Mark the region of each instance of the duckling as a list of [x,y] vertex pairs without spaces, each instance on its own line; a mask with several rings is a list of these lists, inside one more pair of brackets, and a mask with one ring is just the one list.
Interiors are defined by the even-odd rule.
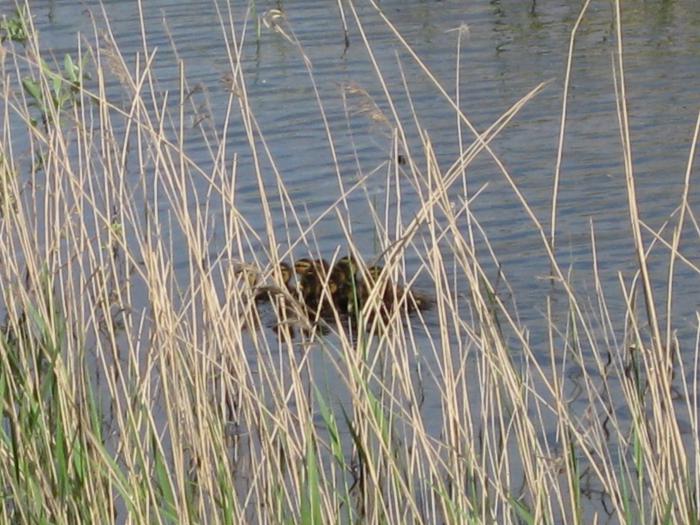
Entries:
[[306,316],[300,318],[300,314],[305,315],[299,310],[299,306],[294,299],[297,291],[295,286],[290,282],[293,274],[296,273],[296,263],[294,269],[287,263],[281,262],[279,268],[280,274],[284,288],[292,297],[285,296],[281,287],[277,286],[271,286],[267,287],[267,297],[268,299],[277,294],[277,322],[271,326],[280,338],[288,342],[294,340],[296,333],[296,328],[300,328],[305,332],[310,330],[310,326]]
[[240,326],[242,330],[257,330],[260,326],[260,320],[255,303],[257,300],[257,294],[251,297],[251,291],[254,295],[256,289],[260,274],[259,270],[256,266],[245,263],[233,263],[233,270],[236,280],[234,291],[234,300],[237,304],[236,310],[239,314]]
[[297,275],[301,297],[304,303],[310,310],[315,312],[323,291],[324,265],[324,261],[314,261],[304,258],[297,260],[294,264],[294,270]]
[[[383,301],[388,307],[393,299],[396,304],[404,300],[408,311],[409,312],[422,311],[430,308],[432,303],[430,297],[406,288],[397,283],[392,283],[393,290],[389,290],[389,295],[386,290]],[[382,267],[372,267],[370,271],[376,281],[382,271]]]
[[[413,312],[417,310],[424,310],[430,308],[430,301],[428,297],[409,290],[398,284],[387,281],[383,284],[383,289],[378,292],[380,303],[380,310],[382,317],[386,320],[391,312],[400,302],[405,301],[407,312]],[[359,295],[361,301],[360,306],[364,305],[368,299],[374,287],[379,281],[380,276],[383,270],[382,266],[370,266],[361,284]]]
[[291,278],[292,274],[292,270],[289,264],[285,262],[281,262],[279,266],[280,276],[282,277],[282,281],[284,286],[287,290],[291,290],[291,286],[289,282]]
[[[358,305],[361,310],[367,302],[374,288],[378,285],[379,279],[383,269],[381,266],[370,266],[364,274],[359,288],[358,299]],[[378,309],[383,320],[387,321],[395,303],[395,289],[388,281],[383,284],[384,289],[378,291],[379,303]],[[368,321],[373,319],[374,315],[370,313]]]
[[254,292],[254,301],[246,301],[243,316],[242,329],[258,329],[262,326],[259,308],[255,307],[256,303],[268,302],[276,297],[276,307],[278,322],[271,326],[280,338],[291,341],[295,335],[295,325],[299,321],[298,310],[287,299],[285,292],[293,293],[294,288],[290,282],[293,272],[289,264],[283,261],[279,265],[279,277],[281,277],[281,285],[276,273],[273,276],[277,283],[263,286],[259,284],[261,273],[257,268],[251,265],[239,264],[234,268],[235,274],[241,274],[249,290]]
[[332,271],[330,265],[323,259],[317,259],[313,261],[309,259],[299,259],[294,266],[298,277],[301,296],[310,314],[326,317],[331,317],[335,316],[336,301],[339,286],[338,271],[334,266]]
[[333,302],[336,307],[341,313],[346,314],[351,310],[357,299],[357,294],[359,289],[357,264],[352,256],[345,256],[338,260],[332,268],[329,278],[329,287],[331,290]]
[[291,286],[289,282],[292,275],[292,271],[290,265],[285,262],[280,262],[279,267],[279,272],[282,279],[282,285],[278,287],[276,285],[256,287],[257,277],[255,280],[253,286],[259,289],[255,296],[255,302],[266,302],[270,300],[272,295],[280,292],[283,288],[291,292]]

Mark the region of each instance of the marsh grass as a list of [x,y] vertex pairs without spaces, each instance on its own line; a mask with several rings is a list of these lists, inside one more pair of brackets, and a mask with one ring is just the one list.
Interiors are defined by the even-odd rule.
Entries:
[[[403,121],[394,106],[395,87],[387,85],[353,2],[339,3],[345,37],[353,23],[383,90],[380,105],[359,83],[343,87],[347,119],[364,118],[391,142],[391,158],[371,173],[344,181],[337,159],[338,197],[321,216],[310,218],[293,200],[252,110],[241,60],[244,36],[230,11],[220,13],[221,29],[230,53],[229,97],[222,123],[196,118],[197,126],[187,127],[188,114],[198,112],[182,63],[178,90],[162,93],[152,70],[158,54],[147,47],[135,57],[123,57],[108,27],[80,41],[75,55],[61,65],[45,56],[29,11],[3,23],[1,169],[0,276],[4,321],[0,337],[0,439],[1,521],[8,523],[562,523],[697,523],[698,515],[697,343],[688,349],[675,339],[672,312],[674,264],[691,264],[678,249],[686,220],[699,232],[687,199],[698,129],[692,143],[683,196],[670,233],[651,231],[652,244],[645,244],[637,203],[627,114],[619,5],[614,12],[618,41],[614,66],[631,229],[639,267],[632,279],[620,275],[620,293],[626,307],[621,323],[608,309],[609,294],[599,281],[595,231],[591,226],[594,297],[581,294],[554,254],[557,189],[562,147],[558,152],[551,225],[543,225],[490,144],[544,85],[535,86],[484,131],[478,131],[374,2],[369,2],[413,62],[401,66],[421,69],[453,110],[460,130],[460,153],[447,168],[439,168],[431,141],[416,113]],[[478,155],[489,155],[517,198],[550,261],[552,290],[566,307],[555,311],[549,298],[543,308],[547,336],[536,344],[502,291],[508,284],[489,239],[470,207],[482,190],[468,185],[466,170]],[[356,318],[309,319],[297,295],[279,286],[278,263],[302,252],[313,258],[322,256],[314,231],[322,217],[335,217],[345,238],[331,259],[352,253],[363,270],[380,260],[385,267],[379,279],[429,288],[435,297],[432,311],[410,313],[405,305],[382,317],[377,286]],[[227,147],[227,135],[246,135],[260,202],[263,230],[237,208],[238,154]],[[348,198],[365,193],[375,223],[377,256],[364,258],[353,237]],[[403,194],[415,195],[419,205],[408,222],[366,192],[366,178],[383,172],[399,212]],[[646,260],[653,245],[666,247],[669,261],[665,316],[660,316]],[[260,19],[298,49],[315,88],[312,65],[281,11]],[[211,158],[195,163],[184,147],[190,133],[198,133]],[[215,229],[209,211],[219,209],[221,253],[209,247]],[[276,290],[270,305],[255,305],[256,285]],[[333,159],[336,143],[315,90]],[[287,227],[281,232],[273,215],[273,201]],[[420,143],[407,139],[409,125],[417,128]],[[563,141],[567,107],[565,93],[560,136]],[[463,144],[461,129],[472,132],[472,143]],[[407,253],[420,262],[418,268],[406,266]]]

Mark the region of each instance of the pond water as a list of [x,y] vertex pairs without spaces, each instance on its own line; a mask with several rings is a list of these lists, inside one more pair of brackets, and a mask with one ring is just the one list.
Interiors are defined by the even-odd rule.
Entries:
[[[305,212],[302,223],[311,223],[340,197],[339,180],[348,187],[367,174],[364,190],[351,193],[347,202],[354,241],[367,259],[382,251],[367,202],[374,202],[382,215],[387,186],[386,170],[372,171],[394,157],[389,129],[358,109],[347,86],[364,89],[382,113],[391,112],[356,23],[345,8],[349,44],[346,48],[341,13],[336,1],[255,1],[257,15],[281,8],[287,19],[281,27],[299,41],[314,74],[312,82],[299,49],[278,33],[261,24],[259,36],[251,20],[243,53],[249,102],[296,208]],[[452,98],[458,83],[460,108],[481,132],[540,82],[549,82],[494,141],[492,147],[548,232],[569,38],[582,3],[562,0],[518,1],[429,1],[383,0],[379,6]],[[636,267],[629,222],[622,149],[616,106],[613,68],[616,46],[612,9],[608,2],[592,2],[578,33],[574,52],[561,178],[557,232],[557,256],[565,268],[570,265],[580,291],[594,295],[590,231],[595,228],[601,279],[615,319],[623,315],[618,272],[628,283]],[[634,167],[641,218],[651,230],[658,231],[679,206],[700,96],[696,81],[700,72],[700,5],[694,0],[648,2],[626,1],[623,16],[626,79]],[[131,62],[147,41],[149,51],[157,50],[154,72],[160,91],[178,92],[179,75],[173,43],[184,65],[195,108],[188,109],[189,122],[198,122],[185,146],[195,162],[205,165],[212,158],[205,139],[220,132],[230,94],[221,78],[232,70],[215,2],[191,1],[144,1],[143,12],[148,34],[141,35],[134,2],[106,1],[103,6],[123,55]],[[534,340],[545,337],[544,313],[549,263],[535,228],[493,160],[484,152],[467,168],[470,191],[484,187],[470,208],[485,231],[506,277],[521,320]],[[421,159],[420,138],[412,119],[414,110],[443,170],[460,155],[459,132],[454,110],[367,2],[357,2],[358,16],[407,133],[408,147]],[[99,1],[57,1],[33,8],[43,45],[59,56],[76,49],[75,31],[92,34],[91,14],[101,19]],[[230,133],[226,147],[239,153],[237,207],[254,228],[265,231],[259,193],[246,137],[238,131]],[[684,264],[678,266],[673,318],[681,340],[692,354],[700,278]],[[343,255],[346,244],[336,213],[329,213],[314,230],[319,251],[329,258],[338,248]],[[657,245],[650,258],[661,307],[669,251]],[[299,234],[288,226],[277,197],[270,202],[278,242]],[[700,262],[700,243],[689,227],[681,250],[690,261]],[[409,192],[402,199],[400,213],[406,223],[415,213],[420,200]],[[328,119],[340,168],[337,174],[315,91]],[[234,17],[242,25],[247,10],[244,2],[233,2]],[[700,196],[696,185],[691,185],[689,204],[694,209]],[[418,258],[408,253],[407,274],[419,267]],[[276,185],[272,167],[265,165],[266,183]],[[223,250],[215,236],[210,247],[212,254]],[[308,255],[308,247],[295,246],[294,256]],[[175,266],[186,275],[187,254]],[[462,128],[465,148],[474,136]],[[214,204],[207,210],[215,219],[221,212]],[[461,199],[461,184],[455,184],[453,198]],[[427,312],[427,323],[436,325],[435,312]],[[417,287],[428,287],[427,278],[418,276]]]
[[[380,6],[450,94],[454,94],[458,26],[467,25],[461,48],[460,105],[477,129],[484,130],[511,105],[541,81],[551,81],[492,145],[543,222],[548,223],[568,41],[581,5],[577,2],[539,1],[532,10],[529,2],[385,1]],[[626,74],[635,170],[642,218],[656,230],[678,205],[699,95],[696,89],[699,9],[692,1],[640,2],[625,5],[624,17]],[[580,254],[588,247],[589,218],[600,232],[601,263],[615,265],[628,257],[626,202],[611,61],[615,46],[610,5],[592,3],[576,40],[562,171],[558,236],[563,257]],[[261,128],[295,201],[305,203],[312,219],[339,196],[327,140],[308,73],[297,49],[276,32],[263,27],[259,39],[251,28],[244,53],[249,97]],[[158,49],[155,73],[162,91],[177,89],[178,73],[169,38],[173,39],[191,85],[201,88],[211,97],[209,116],[214,126],[220,125],[228,94],[220,78],[230,70],[224,38],[213,2],[153,1],[143,4],[149,49]],[[291,29],[313,65],[313,72],[332,130],[340,138],[347,127],[339,85],[353,82],[370,93],[383,111],[387,109],[366,52],[348,12],[349,46],[345,51],[340,12],[335,2],[256,2],[258,14],[282,6]],[[372,8],[363,4],[358,9],[368,38],[403,119],[410,120],[399,65],[404,69],[414,106],[443,164],[454,159],[458,149],[455,113],[438,94],[434,86],[408,56]],[[475,212],[511,273],[531,277],[534,260],[521,250],[538,249],[531,228],[491,160],[484,153],[470,171],[470,185],[490,184],[475,204]],[[91,36],[90,10],[99,18],[99,3],[54,1],[33,11],[44,45],[59,55],[76,50],[75,30]],[[127,59],[144,48],[135,6],[127,2],[103,3],[121,50]],[[389,143],[379,129],[357,124],[359,132],[353,136],[365,172],[387,159]],[[256,185],[242,180],[240,207],[251,217],[259,205]],[[357,171],[351,151],[338,151],[343,177],[353,181]],[[378,176],[369,179],[369,192],[380,192],[385,178]],[[323,242],[332,244],[338,233],[329,222]],[[239,20],[245,15],[245,3],[233,4]],[[371,228],[358,217],[358,235]],[[193,141],[193,158],[204,141]],[[232,143],[246,144],[242,137],[231,136]],[[467,129],[463,134],[466,144],[472,139]],[[242,169],[251,160],[242,154]]]
[[[494,141],[493,149],[510,172],[540,221],[548,229],[569,36],[581,6],[576,2],[530,2],[384,1],[380,6],[449,94],[455,95],[458,27],[464,27],[459,72],[460,106],[477,129],[484,130],[539,82],[551,82]],[[557,233],[560,262],[572,264],[584,287],[591,277],[590,226],[596,229],[602,282],[618,289],[617,271],[631,273],[636,266],[631,239],[612,67],[615,42],[610,4],[594,2],[589,8],[576,39],[561,176]],[[659,229],[679,205],[699,94],[697,90],[700,9],[693,1],[639,2],[626,4],[623,18],[627,91],[640,216],[654,232]],[[319,107],[299,50],[278,33],[261,26],[259,38],[252,21],[243,54],[249,101],[295,205],[307,210],[310,223],[340,196],[339,185]],[[351,13],[344,13],[349,27],[349,46],[346,50],[339,7],[333,2],[256,2],[258,15],[281,6],[289,22],[283,27],[299,40],[312,65],[313,76],[333,134],[343,183],[347,187],[391,157],[391,142],[382,126],[360,117],[346,117],[341,86],[350,84],[366,90],[382,112],[389,110]],[[150,50],[159,49],[154,69],[161,91],[178,91],[178,72],[171,40],[183,62],[198,109],[189,116],[211,135],[220,130],[229,94],[221,79],[231,68],[215,4],[208,2],[158,2],[145,2],[142,12],[149,32],[142,37],[131,3],[105,2],[105,10],[124,57],[132,57],[143,48],[144,37]],[[468,169],[470,188],[486,187],[471,208],[486,232],[517,299],[524,322],[541,319],[543,284],[532,276],[547,276],[549,266],[539,236],[493,161],[485,152]],[[357,11],[413,147],[419,146],[410,111],[413,106],[444,170],[459,153],[457,122],[452,109],[370,6],[362,2]],[[39,30],[56,55],[75,49],[75,31],[92,32],[90,12],[99,18],[98,3],[53,2],[35,10]],[[229,137],[230,149],[239,154],[238,208],[252,225],[263,230],[259,195],[245,136],[235,131]],[[369,259],[379,251],[365,192],[354,192],[348,199],[354,241]],[[682,264],[683,291],[675,303],[680,319],[694,319],[699,280]],[[337,219],[331,212],[315,230],[319,251],[327,256],[344,243]],[[386,175],[377,173],[366,180],[367,193],[381,206],[386,186]],[[203,165],[210,156],[202,137],[192,132],[188,153]],[[415,213],[416,200],[406,194],[401,206],[405,222]],[[285,220],[281,212],[273,215],[279,239],[284,239]],[[664,273],[667,253],[659,248],[651,254]],[[685,243],[684,255],[697,261],[698,243]],[[234,18],[242,22],[246,12],[244,3],[233,4]],[[697,185],[691,185],[690,204],[698,201]],[[474,137],[463,128],[462,138],[467,146]],[[271,202],[272,212],[280,212],[280,202]],[[410,92],[410,102],[405,95],[402,74]],[[621,306],[616,293],[608,299]]]

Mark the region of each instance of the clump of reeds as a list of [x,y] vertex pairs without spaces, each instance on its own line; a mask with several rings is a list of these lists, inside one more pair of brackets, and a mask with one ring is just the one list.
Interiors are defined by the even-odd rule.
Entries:
[[[409,221],[391,218],[368,199],[376,224],[378,253],[362,254],[341,207],[352,192],[363,192],[367,175],[339,189],[339,197],[323,215],[336,214],[345,238],[332,256],[320,253],[304,213],[295,207],[248,101],[239,32],[230,12],[220,16],[231,59],[229,106],[215,133],[200,133],[212,156],[204,162],[193,162],[184,144],[204,126],[186,126],[197,109],[182,63],[178,89],[162,93],[153,72],[155,50],[124,58],[107,25],[98,38],[65,57],[46,57],[29,11],[4,14],[0,71],[4,104],[0,154],[0,282],[3,320],[0,335],[0,475],[3,491],[0,519],[8,523],[250,523],[544,523],[635,522],[692,523],[698,521],[697,343],[691,351],[673,337],[673,322],[660,326],[636,205],[626,110],[621,43],[615,68],[631,221],[640,270],[632,281],[620,281],[626,308],[617,325],[596,272],[594,311],[553,254],[555,228],[549,236],[490,144],[542,86],[536,86],[483,132],[478,132],[434,77],[436,94],[454,106],[455,118],[475,136],[446,169],[438,167],[429,135],[411,145],[353,3],[341,8],[345,29],[352,22],[384,88],[381,105],[359,84],[345,86],[349,117],[380,125],[390,139],[387,192],[412,191],[420,203]],[[546,337],[535,342],[502,292],[507,280],[470,205],[480,192],[465,183],[466,169],[480,153],[491,156],[527,213],[548,257],[561,311],[543,303]],[[335,309],[313,318],[303,297],[282,285],[279,262],[296,257],[336,259],[350,253],[364,270],[383,260],[375,285],[350,317]],[[237,207],[238,155],[250,155],[260,194],[262,232]],[[428,313],[404,306],[382,314],[383,284],[429,289],[435,303]],[[694,152],[693,145],[677,226],[668,245],[672,284],[674,264],[688,262],[678,249],[685,220],[696,221],[687,203]],[[420,70],[430,73],[375,3],[370,2]],[[225,140],[231,132],[248,136],[249,152],[228,151]],[[269,203],[277,199],[288,229],[277,231]],[[276,186],[272,192],[263,174],[263,162],[274,170]],[[268,307],[255,302],[261,285],[270,298]],[[279,32],[283,18],[278,14],[265,20]],[[285,26],[283,35],[303,53],[301,44]],[[621,36],[619,1],[613,17]],[[683,432],[679,420],[688,419],[691,431]],[[318,292],[332,294],[325,279]],[[208,213],[219,209],[216,224]]]

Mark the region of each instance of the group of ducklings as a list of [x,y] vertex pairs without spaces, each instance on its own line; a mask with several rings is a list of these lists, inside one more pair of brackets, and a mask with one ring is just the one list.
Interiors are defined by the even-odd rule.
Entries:
[[[377,297],[378,309],[385,321],[397,307],[406,308],[409,312],[428,308],[430,304],[428,298],[381,277],[384,268],[380,266],[371,266],[362,271],[351,256],[339,258],[332,266],[324,259],[313,260],[306,258],[297,259],[292,266],[285,262],[280,263],[279,272],[284,286],[292,296],[300,300],[310,318],[331,318],[337,313],[341,315],[357,316],[367,302],[372,297]],[[374,289],[381,284],[382,288],[373,295]],[[267,297],[259,295],[259,300]]]

